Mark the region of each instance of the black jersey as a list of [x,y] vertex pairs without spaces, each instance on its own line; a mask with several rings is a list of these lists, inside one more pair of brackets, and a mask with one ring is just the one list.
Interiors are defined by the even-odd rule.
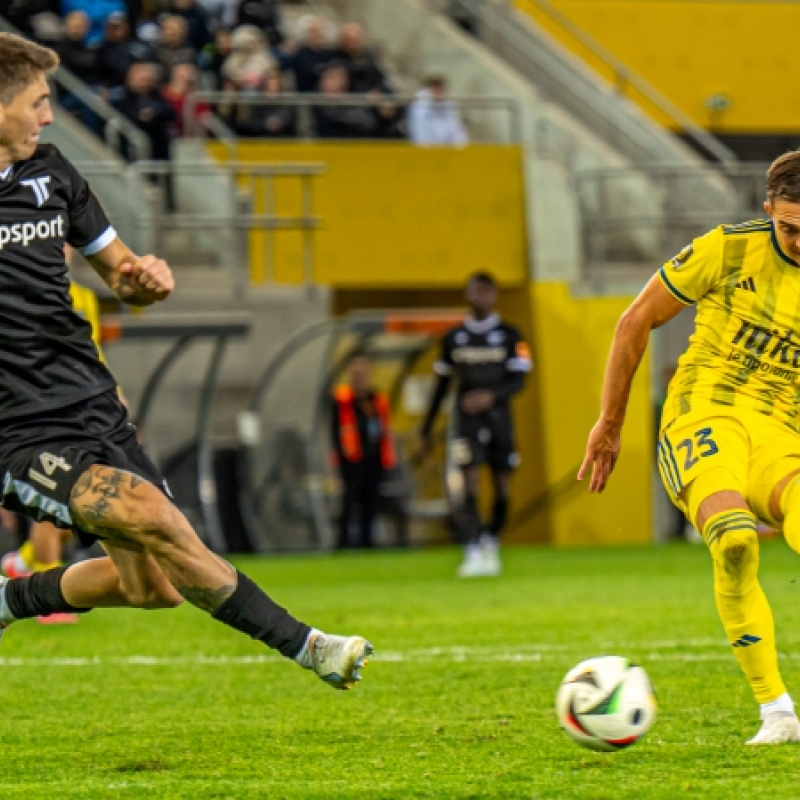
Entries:
[[[468,316],[462,325],[451,330],[443,336],[441,357],[433,366],[438,375],[457,377],[459,395],[474,389],[488,389],[496,391],[506,383],[510,373],[526,373],[532,368],[528,349],[519,332],[515,327],[502,323],[497,314],[493,314],[480,321]],[[499,391],[496,405],[507,405],[509,397],[504,393]]]
[[0,174],[0,421],[63,407],[102,393],[115,386],[114,378],[100,360],[91,338],[91,326],[73,310],[63,243],[69,243],[85,255],[94,255],[113,241],[117,235],[87,183],[53,145],[40,145],[30,159],[13,164]]

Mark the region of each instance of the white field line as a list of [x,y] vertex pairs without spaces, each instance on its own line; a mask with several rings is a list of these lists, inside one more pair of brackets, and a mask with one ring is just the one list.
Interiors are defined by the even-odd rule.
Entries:
[[[726,642],[718,639],[696,639],[684,641],[657,641],[634,643],[622,642],[572,646],[543,643],[522,645],[511,647],[487,647],[459,646],[411,649],[404,651],[377,651],[373,661],[396,663],[488,663],[492,662],[515,663],[533,663],[550,660],[559,653],[573,653],[577,650],[599,654],[625,653],[632,649],[636,650],[636,660],[642,663],[658,661],[697,662],[730,660],[733,654]],[[0,667],[88,667],[111,666],[144,667],[152,666],[255,665],[277,663],[286,660],[277,654],[267,652],[255,655],[221,655],[189,654],[173,656],[139,655],[120,656],[52,657],[0,657]],[[800,660],[800,652],[783,653],[779,656],[784,659]],[[706,648],[712,652],[686,652],[692,648]]]

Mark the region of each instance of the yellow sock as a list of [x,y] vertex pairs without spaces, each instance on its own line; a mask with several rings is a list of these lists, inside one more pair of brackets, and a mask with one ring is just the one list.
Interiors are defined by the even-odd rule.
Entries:
[[714,588],[717,606],[726,634],[739,664],[751,685],[757,701],[762,704],[772,702],[784,694],[786,690],[779,672],[772,611],[757,578],[759,557],[755,516],[748,510],[736,509],[715,514],[706,521],[703,532],[713,560],[714,572]]
[[35,559],[34,550],[31,540],[27,540],[20,547],[18,551],[20,557],[32,572],[41,572],[61,566],[62,562],[58,561],[51,563],[40,562]]
[[21,558],[29,568],[32,568],[32,564],[35,559],[32,544],[30,540],[26,540],[18,549],[18,553]]

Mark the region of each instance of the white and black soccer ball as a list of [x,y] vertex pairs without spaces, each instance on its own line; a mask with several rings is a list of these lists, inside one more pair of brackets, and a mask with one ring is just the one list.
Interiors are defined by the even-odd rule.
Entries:
[[581,662],[567,673],[558,689],[556,705],[559,722],[566,732],[579,744],[592,750],[613,751],[623,749],[639,741],[653,725],[656,715],[656,701],[653,688],[645,669],[620,656],[602,656]]

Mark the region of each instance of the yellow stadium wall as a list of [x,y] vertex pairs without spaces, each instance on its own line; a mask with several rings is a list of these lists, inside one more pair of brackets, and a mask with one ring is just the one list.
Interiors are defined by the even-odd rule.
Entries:
[[[744,0],[701,2],[690,0],[550,0],[551,4],[674,103],[699,124],[723,133],[796,133],[800,126],[800,104],[793,99],[794,86],[800,85],[800,60],[794,57],[800,14],[799,3]],[[537,23],[609,81],[613,81],[612,73],[529,0],[513,0],[519,9],[530,14]],[[724,94],[732,101],[730,109],[716,115],[704,106],[705,99],[716,94]],[[642,108],[664,124],[668,122],[644,103]],[[642,99],[630,93],[634,102]]]
[[[587,436],[599,413],[604,369],[616,322],[632,298],[575,298],[564,283],[533,283],[530,288],[533,323],[533,348],[536,380],[543,424],[539,439],[548,485],[554,485],[577,471],[583,458]],[[654,413],[651,399],[649,358],[647,354],[634,381],[624,429],[622,454],[606,490],[602,495],[589,494],[585,484],[555,500],[550,507],[547,522],[552,543],[558,545],[645,543],[652,541],[652,469],[654,446]]]
[[[236,158],[245,162],[321,162],[327,167],[323,175],[315,179],[315,212],[322,220],[322,229],[315,234],[315,283],[334,286],[451,286],[462,282],[475,270],[490,269],[502,283],[523,282],[527,271],[527,249],[522,152],[517,146],[477,145],[461,149],[426,149],[402,143],[276,143],[240,142]],[[282,231],[274,234],[275,282],[295,285],[303,281],[302,239],[300,232]],[[276,213],[284,215],[302,214],[300,180],[283,176],[276,181]],[[251,279],[257,284],[267,281],[264,254],[265,234],[258,230],[251,235]],[[228,152],[220,143],[210,143],[209,151],[223,162]],[[256,212],[265,210],[259,203]]]

